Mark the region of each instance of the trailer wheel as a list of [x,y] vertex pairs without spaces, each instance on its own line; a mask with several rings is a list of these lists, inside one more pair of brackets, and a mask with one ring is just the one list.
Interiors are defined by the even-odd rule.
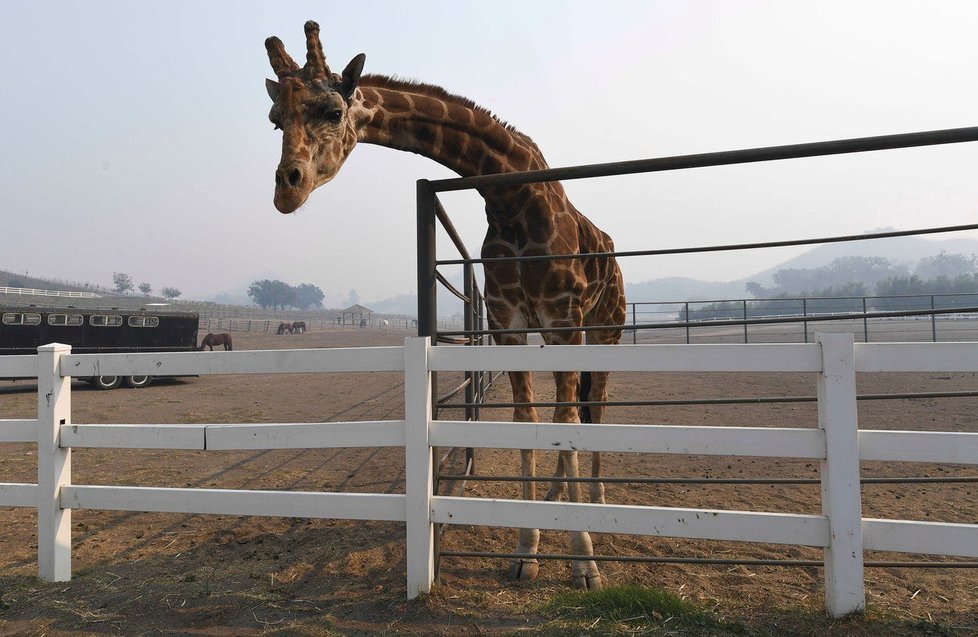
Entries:
[[91,381],[95,388],[102,390],[110,390],[119,387],[123,379],[119,376],[113,376],[104,375],[93,377]]
[[152,380],[152,376],[140,376],[132,376],[124,377],[123,382],[128,388],[144,388],[151,384]]

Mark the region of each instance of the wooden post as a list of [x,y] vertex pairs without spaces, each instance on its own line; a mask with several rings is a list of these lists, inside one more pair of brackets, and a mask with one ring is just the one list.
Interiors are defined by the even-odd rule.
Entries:
[[68,581],[71,577],[71,510],[62,508],[60,502],[61,487],[71,483],[71,450],[59,447],[61,425],[70,424],[70,377],[61,376],[60,366],[61,356],[71,352],[71,346],[56,343],[38,347],[38,439],[37,443],[38,485],[38,558],[39,578],[45,581]]
[[432,417],[432,395],[431,374],[428,370],[427,358],[430,341],[429,337],[410,337],[405,339],[405,408],[406,434],[405,451],[407,599],[412,599],[421,594],[430,592],[434,577],[434,527],[430,519],[430,502],[433,486],[433,452],[428,442],[429,425]]
[[828,518],[830,533],[829,545],[824,552],[826,611],[830,617],[837,618],[865,609],[863,549],[861,526],[861,504],[854,354],[854,339],[852,333],[816,333],[822,355],[822,370],[817,383],[819,428],[825,432],[826,457],[821,463],[821,494],[823,514]]

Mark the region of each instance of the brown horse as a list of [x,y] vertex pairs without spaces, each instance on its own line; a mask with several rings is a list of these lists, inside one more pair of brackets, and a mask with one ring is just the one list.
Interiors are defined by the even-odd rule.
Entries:
[[286,333],[293,334],[293,327],[291,323],[287,322],[281,322],[278,327],[276,334],[281,335]]
[[215,345],[223,345],[225,351],[232,351],[232,340],[230,334],[224,333],[217,334],[213,333],[208,333],[202,341],[198,350],[203,350],[208,346],[212,352]]
[[303,333],[307,330],[305,321],[296,321],[291,324],[291,328],[293,333]]

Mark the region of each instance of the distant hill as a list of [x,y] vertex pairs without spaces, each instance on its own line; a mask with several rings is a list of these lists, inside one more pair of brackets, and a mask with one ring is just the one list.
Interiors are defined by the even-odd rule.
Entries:
[[826,244],[815,247],[782,263],[747,277],[725,282],[709,281],[672,277],[634,283],[626,283],[626,296],[629,302],[698,300],[709,300],[727,298],[736,299],[748,297],[745,283],[752,281],[765,286],[772,286],[774,273],[784,269],[811,269],[825,266],[838,258],[853,256],[886,258],[895,263],[914,264],[922,258],[937,255],[941,253],[970,255],[978,253],[978,240],[959,238],[936,240],[923,239],[919,237],[895,237],[895,238]]
[[[915,263],[924,257],[933,256],[943,252],[968,255],[978,254],[978,240],[961,238],[933,240],[912,236],[828,244],[820,245],[778,265],[758,273],[747,279],[766,285],[771,283],[773,274],[779,270],[793,268],[814,268],[826,265],[837,258],[849,256],[882,257],[898,263]],[[893,229],[882,229],[877,232],[885,232]]]
[[[700,300],[737,299],[749,297],[745,286],[750,280],[767,287],[773,284],[773,274],[783,269],[813,269],[828,265],[835,259],[848,256],[883,257],[895,263],[915,264],[920,259],[942,253],[970,255],[978,253],[978,240],[959,238],[931,240],[918,237],[899,237],[895,238],[820,245],[780,264],[747,277],[730,281],[705,281],[682,277],[670,277],[626,284],[626,296],[629,302],[650,302]],[[147,297],[137,294],[118,296],[113,290],[83,282],[72,282],[55,279],[43,279],[0,270],[0,286],[21,287],[95,292],[104,298],[96,303],[124,306],[162,300],[158,297]],[[380,314],[415,317],[417,313],[417,294],[409,293],[377,300],[361,300],[361,304]],[[202,301],[226,305],[254,305],[247,295],[248,284],[255,280],[280,278],[275,272],[267,272],[249,279],[248,283],[239,285]],[[449,317],[462,311],[461,301],[439,285],[439,317]],[[0,295],[0,302],[38,302],[24,297],[14,299],[12,295]],[[341,299],[328,297],[324,300],[327,307],[345,306]],[[461,273],[446,277],[461,290]]]
[[21,274],[0,270],[0,286],[39,289],[51,289],[67,291],[92,292],[99,294],[114,294],[113,290],[90,283],[57,279],[38,278],[25,274]]

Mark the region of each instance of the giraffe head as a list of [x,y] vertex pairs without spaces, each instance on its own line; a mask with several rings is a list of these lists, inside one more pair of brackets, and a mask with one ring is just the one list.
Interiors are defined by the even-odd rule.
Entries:
[[332,73],[326,63],[319,35],[320,30],[317,22],[307,21],[304,28],[307,42],[307,62],[301,69],[287,53],[282,42],[275,36],[265,41],[270,63],[279,81],[266,80],[266,87],[273,104],[268,117],[275,127],[283,131],[283,144],[281,160],[276,170],[274,204],[279,211],[285,214],[293,212],[305,202],[311,192],[334,177],[358,141],[358,120],[354,103],[354,96],[365,59],[364,53],[357,55],[340,74]]

